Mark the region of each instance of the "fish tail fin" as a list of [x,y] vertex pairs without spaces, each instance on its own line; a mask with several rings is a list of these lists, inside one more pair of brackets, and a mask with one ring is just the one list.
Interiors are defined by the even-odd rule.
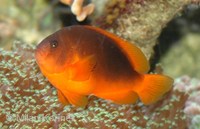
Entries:
[[141,101],[146,105],[151,104],[155,102],[161,98],[163,94],[164,94],[168,91],[169,91],[173,84],[173,79],[169,77],[164,75],[154,74],[145,74],[144,76],[144,80],[142,81],[140,85],[133,88],[133,91],[137,93]]

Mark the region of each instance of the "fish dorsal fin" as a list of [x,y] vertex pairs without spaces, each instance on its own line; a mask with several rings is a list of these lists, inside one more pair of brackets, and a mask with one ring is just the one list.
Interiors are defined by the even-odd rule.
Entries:
[[149,63],[146,58],[142,51],[137,47],[133,44],[129,43],[130,42],[125,41],[117,36],[111,33],[99,28],[90,26],[83,26],[86,28],[100,33],[103,34],[108,37],[115,41],[116,43],[123,52],[128,58],[131,63],[131,65],[135,68],[133,69],[139,73],[146,73],[148,72],[150,67],[149,68]]
[[92,71],[96,64],[95,56],[94,55],[90,55],[88,56],[87,56],[83,58],[79,58],[78,61],[77,61],[73,64],[71,66],[69,69],[70,69],[70,80],[77,81],[84,81],[88,80],[92,72]]

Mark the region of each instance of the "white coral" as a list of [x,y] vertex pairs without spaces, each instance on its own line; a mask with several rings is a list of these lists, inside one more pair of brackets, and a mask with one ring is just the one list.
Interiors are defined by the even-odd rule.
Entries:
[[76,19],[79,21],[83,21],[87,16],[91,14],[94,10],[95,5],[93,3],[87,4],[89,5],[83,6],[83,4],[84,0],[60,0],[60,2],[65,3],[63,4],[70,5],[71,7],[72,12],[75,16],[76,14]]

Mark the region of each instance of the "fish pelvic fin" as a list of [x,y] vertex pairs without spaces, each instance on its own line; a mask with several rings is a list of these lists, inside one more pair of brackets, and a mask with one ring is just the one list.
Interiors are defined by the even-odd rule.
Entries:
[[170,90],[173,84],[173,79],[169,77],[164,75],[154,74],[145,74],[144,77],[143,81],[138,86],[134,86],[133,91],[135,91],[138,95],[141,101],[146,105],[148,105],[154,103],[160,99],[164,94]]
[[81,59],[80,59],[76,62],[70,67],[70,79],[74,81],[84,81],[88,80],[96,64],[96,60],[94,55],[90,55],[85,57]]
[[69,104],[69,102],[62,92],[59,90],[57,90],[58,99],[62,104],[67,105]]
[[88,104],[88,100],[87,96],[75,93],[70,92],[65,90],[62,91],[62,92],[67,99],[68,99],[69,103],[75,106],[80,107],[84,107]]

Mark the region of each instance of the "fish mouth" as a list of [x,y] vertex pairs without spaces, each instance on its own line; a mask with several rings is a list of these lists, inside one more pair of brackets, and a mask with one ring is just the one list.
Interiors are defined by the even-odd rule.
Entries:
[[35,51],[35,57],[37,62],[39,62],[46,57],[48,53],[39,48],[38,47]]

